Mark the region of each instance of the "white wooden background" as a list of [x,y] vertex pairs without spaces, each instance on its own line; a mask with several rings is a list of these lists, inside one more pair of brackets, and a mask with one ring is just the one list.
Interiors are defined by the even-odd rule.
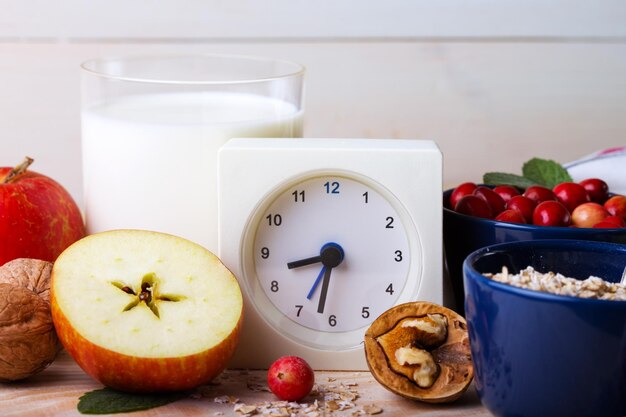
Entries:
[[183,0],[0,0],[0,166],[16,165],[26,153],[36,159],[35,169],[57,179],[80,201],[82,197],[80,150],[79,97],[79,64],[88,58],[159,52],[213,52],[262,55],[296,60],[307,67],[305,137],[366,137],[431,138],[438,142],[444,154],[445,183],[449,186],[465,180],[479,180],[484,171],[501,170],[518,172],[522,162],[536,155],[566,162],[603,148],[626,144],[626,2],[619,0],[476,0],[472,1],[434,0]]

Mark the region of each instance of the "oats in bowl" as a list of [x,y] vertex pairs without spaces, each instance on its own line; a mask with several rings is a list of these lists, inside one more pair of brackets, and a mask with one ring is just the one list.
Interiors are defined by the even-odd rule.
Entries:
[[608,282],[596,276],[591,276],[583,280],[566,277],[559,273],[550,272],[544,273],[539,272],[529,266],[518,274],[510,274],[507,267],[502,267],[501,273],[484,273],[483,275],[497,282],[503,283],[522,288],[545,292],[554,294],[584,298],[621,301],[626,301],[626,285],[617,283]]

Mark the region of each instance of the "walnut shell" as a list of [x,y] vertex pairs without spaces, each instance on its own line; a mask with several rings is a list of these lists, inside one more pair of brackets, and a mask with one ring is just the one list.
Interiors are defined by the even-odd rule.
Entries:
[[[428,302],[409,302],[389,309],[374,321],[365,334],[365,354],[370,371],[376,380],[389,390],[404,397],[432,403],[450,402],[460,397],[469,386],[473,378],[473,368],[465,319],[450,309]],[[425,351],[431,354],[438,368],[432,374],[432,380],[428,387],[420,386],[417,381],[411,378],[413,372],[417,373],[420,369],[421,364],[399,364],[396,359],[400,349],[412,348],[418,351]],[[402,325],[411,319],[422,319],[430,322],[429,315],[443,315],[447,320],[439,322],[447,327],[444,340],[433,346],[432,337],[414,329],[404,329]]]
[[51,277],[52,263],[36,259],[20,258],[5,263],[0,269],[0,283],[5,283],[26,288],[32,291],[48,302],[50,301],[50,281]]
[[47,262],[31,259],[19,259],[8,263],[0,268],[0,382],[5,382],[19,380],[38,373],[50,364],[55,358],[61,347],[54,328],[51,315],[49,297],[49,288],[51,264]]

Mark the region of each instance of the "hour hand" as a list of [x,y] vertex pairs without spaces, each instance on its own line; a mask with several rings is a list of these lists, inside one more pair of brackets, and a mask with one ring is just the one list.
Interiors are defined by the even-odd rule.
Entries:
[[288,269],[292,269],[304,266],[309,265],[323,261],[321,255],[320,255],[312,257],[303,259],[287,263],[287,265]]

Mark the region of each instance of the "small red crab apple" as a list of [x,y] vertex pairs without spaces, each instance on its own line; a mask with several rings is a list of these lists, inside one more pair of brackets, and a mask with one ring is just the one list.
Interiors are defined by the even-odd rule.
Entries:
[[314,373],[312,369],[304,359],[296,356],[283,356],[276,360],[270,367],[268,371],[267,377],[269,388],[279,399],[287,401],[299,401],[308,395],[313,387],[314,383]]

